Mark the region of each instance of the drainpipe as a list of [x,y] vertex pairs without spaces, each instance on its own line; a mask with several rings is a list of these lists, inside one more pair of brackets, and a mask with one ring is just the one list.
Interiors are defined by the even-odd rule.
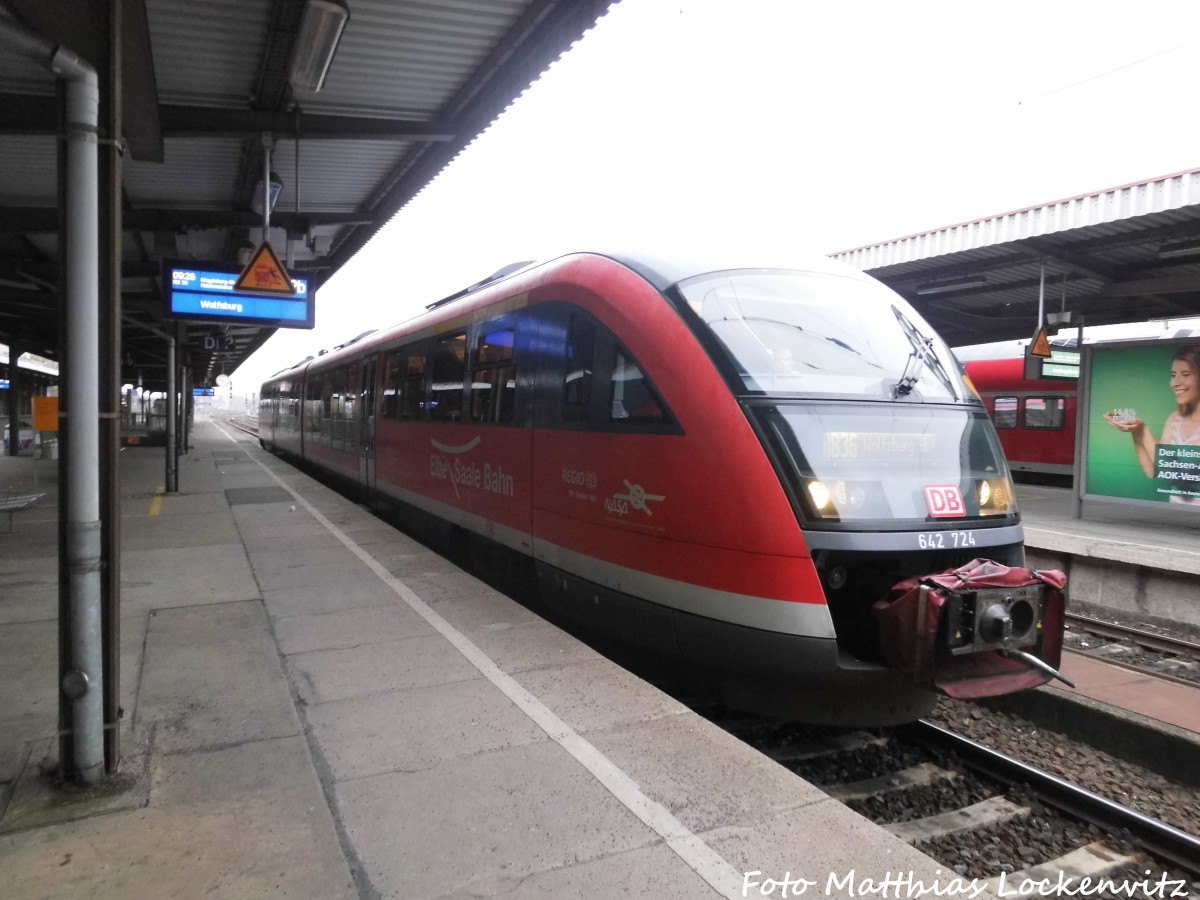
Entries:
[[70,422],[70,437],[66,450],[68,477],[66,554],[69,583],[72,668],[64,676],[61,688],[73,703],[74,776],[85,785],[98,782],[104,775],[104,731],[101,593],[101,540],[99,472],[99,399],[95,381],[99,368],[98,124],[99,118],[99,88],[96,70],[73,52],[0,18],[0,44],[34,60],[66,82],[67,218],[68,222],[66,294],[68,307],[67,412]]

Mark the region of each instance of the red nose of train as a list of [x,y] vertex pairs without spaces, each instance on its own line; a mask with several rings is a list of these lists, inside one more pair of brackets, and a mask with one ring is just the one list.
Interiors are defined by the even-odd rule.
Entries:
[[1054,678],[1075,686],[1057,672],[1061,656],[1066,576],[1060,571],[1009,567],[986,559],[977,559],[962,567],[901,581],[873,606],[880,632],[880,644],[887,663],[918,685],[957,698],[970,699],[1001,695],[1043,684]]

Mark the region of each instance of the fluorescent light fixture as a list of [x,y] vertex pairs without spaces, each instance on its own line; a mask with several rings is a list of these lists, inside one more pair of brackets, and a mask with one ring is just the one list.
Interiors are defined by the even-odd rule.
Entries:
[[1196,255],[1200,255],[1200,239],[1187,239],[1189,240],[1169,241],[1159,244],[1158,253],[1159,258],[1172,258]]
[[919,286],[914,290],[917,295],[928,295],[942,293],[983,286],[987,286],[988,282],[981,277],[939,282],[935,282]]
[[323,86],[342,34],[349,17],[349,9],[344,0],[307,0],[294,46],[288,77],[288,81],[294,91],[312,93],[320,91]]
[[[283,183],[279,175],[271,171],[269,189],[269,205],[272,211],[283,188]],[[255,213],[262,214],[263,210],[264,187],[261,177],[256,183],[251,200],[251,208]]]

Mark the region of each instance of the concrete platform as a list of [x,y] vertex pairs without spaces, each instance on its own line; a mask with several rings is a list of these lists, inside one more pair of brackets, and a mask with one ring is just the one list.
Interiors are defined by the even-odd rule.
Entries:
[[1155,510],[1089,501],[1084,507],[1084,518],[1073,519],[1071,489],[1018,484],[1017,494],[1023,519],[1028,562],[1033,567],[1062,569],[1069,575],[1068,598],[1070,608],[1095,615],[1118,614],[1155,625],[1175,628],[1200,640],[1200,511],[1172,509],[1169,524],[1154,519]]
[[0,535],[0,859],[5,895],[23,897],[497,897],[742,897],[749,882],[788,877],[815,880],[908,873],[927,881],[952,878],[927,858],[567,635],[257,447],[252,440],[202,420],[180,469],[180,493],[162,497],[162,448],[129,448],[122,453],[122,767],[103,788],[81,791],[54,785],[57,573],[53,462],[0,459],[0,487],[37,478],[48,491],[45,505],[17,515],[12,535]]

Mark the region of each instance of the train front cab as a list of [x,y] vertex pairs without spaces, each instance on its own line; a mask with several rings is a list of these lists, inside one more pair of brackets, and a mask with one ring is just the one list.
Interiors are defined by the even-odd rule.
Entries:
[[[916,707],[930,708],[934,698],[923,689],[946,687],[924,673],[908,684],[880,676],[880,668],[913,653],[917,644],[983,695],[1028,686],[1026,674],[1043,660],[1012,661],[1018,648],[962,644],[973,622],[953,633],[949,621],[932,635],[923,623],[905,634],[881,628],[879,606],[899,582],[963,567],[979,557],[1019,570],[1024,561],[1021,529],[1012,484],[997,437],[978,398],[963,381],[949,350],[903,299],[873,281],[834,273],[740,270],[686,279],[669,292],[722,371],[772,462],[799,522],[836,632],[837,659],[817,691],[796,698],[797,706],[819,705],[827,721],[846,721],[862,714],[874,703],[875,721],[911,719]],[[1057,659],[1056,644],[1041,642],[1047,605],[1039,600],[1034,621],[1019,626],[1022,646]],[[982,591],[977,612],[1009,619],[1003,599]],[[976,665],[968,672],[961,664],[968,654]],[[1031,594],[1050,596],[1040,585]]]

